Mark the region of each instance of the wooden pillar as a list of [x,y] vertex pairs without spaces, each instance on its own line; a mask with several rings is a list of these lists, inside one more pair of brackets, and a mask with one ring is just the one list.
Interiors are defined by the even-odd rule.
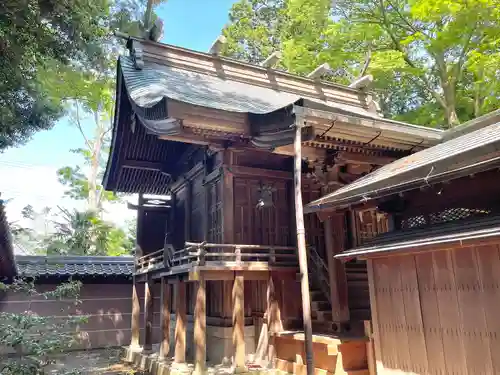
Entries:
[[200,375],[205,374],[206,370],[206,282],[201,275],[197,283],[194,313],[194,334],[195,356],[195,366],[193,374],[196,375]]
[[181,364],[185,363],[186,355],[186,288],[186,284],[183,280],[176,283],[176,304],[175,302],[176,310],[176,316],[175,339],[175,346],[174,363]]
[[333,321],[340,323],[349,322],[349,317],[347,280],[344,263],[334,258],[335,255],[343,250],[343,246],[339,243],[344,241],[343,215],[336,215],[324,221],[325,245],[327,255],[332,313]]
[[234,361],[233,366],[234,372],[244,372],[248,371],[245,365],[245,339],[244,334],[245,324],[244,301],[244,277],[240,275],[236,275],[233,284],[232,292],[233,312],[232,311],[233,333]]
[[280,287],[276,288],[276,282],[271,275],[269,278],[267,288],[267,308],[266,312],[267,322],[267,327],[269,335],[267,346],[268,365],[271,367],[274,367],[274,362],[276,354],[275,347],[275,339],[274,334],[283,330],[283,325],[281,317],[281,313],[279,301],[280,298],[279,293],[279,288]]
[[167,358],[170,350],[170,306],[171,286],[167,282],[166,278],[162,276],[161,281],[161,325],[162,339],[161,343],[159,356],[160,360]]
[[145,283],[144,308],[144,338],[143,351],[148,352],[152,350],[152,342],[153,310],[153,282],[149,275]]
[[132,304],[131,327],[131,340],[130,347],[139,347],[140,327],[140,303],[137,290],[137,284],[134,276],[132,290]]
[[294,155],[294,185],[295,207],[296,226],[297,236],[297,246],[301,279],[301,285],[302,307],[305,342],[305,351],[306,357],[307,375],[314,375],[313,345],[312,338],[312,329],[311,310],[307,258],[305,236],[304,216],[303,212],[302,191],[302,149],[301,144],[302,128],[303,124],[301,119],[297,119],[295,126]]

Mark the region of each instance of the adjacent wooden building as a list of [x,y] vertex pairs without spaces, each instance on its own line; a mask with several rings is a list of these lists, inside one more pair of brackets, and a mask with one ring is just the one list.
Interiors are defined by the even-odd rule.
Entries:
[[367,244],[350,249],[335,257],[348,262],[352,259],[367,259],[377,374],[500,374],[500,321],[498,317],[500,306],[500,194],[500,110],[445,132],[440,144],[394,162],[353,183],[309,204],[305,211],[321,213],[322,217],[344,210],[376,209],[377,213],[389,217],[388,232],[377,237]]
[[[132,206],[138,213],[137,247],[132,319],[132,346],[142,345],[144,351],[152,350],[154,285],[160,284],[162,338],[160,356],[173,356],[177,365],[191,358],[195,363],[197,372],[203,372],[207,362],[232,361],[235,370],[244,370],[249,362],[277,367],[286,372],[299,372],[304,366],[303,337],[289,331],[302,329],[301,293],[299,286],[293,186],[300,179],[304,203],[315,200],[395,160],[436,144],[441,140],[441,131],[380,118],[370,93],[364,88],[350,88],[221,57],[215,53],[201,53],[141,39],[128,38],[129,55],[120,57],[117,72],[116,108],[111,152],[104,179],[105,189],[125,193],[139,193],[139,203]],[[315,365],[318,370],[341,374],[347,371],[368,371],[362,321],[371,320],[366,263],[357,259],[343,264],[333,256],[350,247],[360,245],[376,234],[387,230],[387,217],[372,211],[354,211],[337,213],[321,222],[316,215],[306,215],[305,222],[314,334],[331,334],[330,340],[314,337]],[[301,130],[302,175],[294,175],[294,142],[296,129]],[[145,289],[145,334],[139,338],[139,289]]]

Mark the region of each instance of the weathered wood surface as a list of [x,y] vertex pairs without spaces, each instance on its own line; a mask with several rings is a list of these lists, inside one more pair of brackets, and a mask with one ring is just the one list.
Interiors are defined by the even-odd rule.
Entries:
[[500,249],[498,244],[451,250],[445,250],[413,255],[397,256],[369,260],[370,289],[372,296],[373,329],[378,374],[408,373],[431,374],[500,374],[500,361],[497,354],[500,350],[500,345],[496,337],[500,335],[500,324],[497,316],[500,306]]

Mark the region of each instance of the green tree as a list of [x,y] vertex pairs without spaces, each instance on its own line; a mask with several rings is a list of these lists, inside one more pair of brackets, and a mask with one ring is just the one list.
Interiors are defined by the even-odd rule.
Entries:
[[0,150],[20,143],[26,140],[33,131],[50,128],[54,122],[63,112],[63,106],[58,95],[63,89],[63,84],[59,93],[50,92],[44,85],[44,80],[49,76],[56,81],[61,66],[68,66],[76,62],[83,66],[94,64],[102,57],[101,43],[107,32],[108,17],[110,4],[105,0],[91,0],[87,1],[69,0],[62,2],[47,0],[4,0],[0,6],[0,58],[2,62],[0,72]]
[[[80,325],[89,319],[85,316],[40,316],[29,311],[22,313],[12,313],[0,312],[0,347],[9,349],[14,352],[14,356],[4,353],[0,353],[0,374],[7,375],[39,375],[45,373],[44,369],[54,362],[54,355],[61,353],[73,347],[79,340],[76,329]],[[81,282],[71,282],[60,284],[53,291],[41,292],[37,291],[33,283],[20,280],[15,280],[11,285],[0,283],[0,292],[14,292],[26,295],[30,298],[53,299],[63,302],[66,306],[63,312],[80,304],[79,295],[81,287]],[[63,369],[52,373],[70,375],[78,372]]]
[[51,0],[5,0],[0,3],[0,59],[2,63],[0,69],[0,150],[26,142],[34,132],[51,128],[57,119],[66,113],[68,99],[76,99],[74,87],[68,83],[68,76],[74,73],[84,79],[94,72],[114,74],[113,68],[114,58],[123,43],[112,37],[112,32],[118,30],[134,35],[139,35],[145,27],[143,21],[147,0],[67,0],[63,2]]
[[[354,1],[292,0],[280,1],[242,0],[233,5],[230,14],[230,24],[222,31],[228,39],[225,54],[255,62],[262,61],[273,50],[280,50],[283,56],[281,67],[298,74],[305,74],[326,61],[334,71],[331,79],[340,83],[346,83],[368,72],[375,76],[375,89],[379,94],[382,110],[386,116],[428,125],[440,125],[450,127],[498,107],[500,100],[499,95],[500,0],[358,0]],[[269,23],[268,14],[273,14],[276,18]]]
[[72,211],[60,208],[61,213],[53,223],[56,230],[44,238],[42,246],[47,255],[110,255],[115,256],[131,254],[134,245],[123,229],[116,226],[101,219],[95,211],[82,211],[74,210]]

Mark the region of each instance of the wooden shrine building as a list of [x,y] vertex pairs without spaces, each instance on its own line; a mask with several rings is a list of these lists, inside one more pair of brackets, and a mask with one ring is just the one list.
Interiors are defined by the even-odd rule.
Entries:
[[[286,336],[288,331],[302,329],[301,291],[299,286],[293,185],[301,182],[304,203],[317,199],[390,162],[436,144],[441,140],[442,131],[410,125],[381,118],[369,92],[359,82],[347,87],[321,81],[321,68],[307,78],[295,76],[266,66],[252,65],[219,56],[215,49],[206,54],[141,39],[128,38],[129,55],[120,57],[117,70],[116,106],[111,153],[104,179],[105,190],[139,194],[136,265],[134,286],[145,287],[145,301],[140,301],[133,293],[132,346],[142,345],[144,351],[152,350],[153,302],[160,297],[162,337],[160,357],[173,355],[175,364],[183,364],[188,357],[194,359],[196,372],[204,371],[207,360],[213,364],[229,359],[237,371],[245,369],[248,361],[295,372],[304,367],[303,344],[298,345],[301,335]],[[352,338],[364,336],[363,321],[370,319],[366,265],[362,260],[343,264],[333,256],[387,228],[385,217],[369,214],[366,218],[350,213],[340,213],[322,222],[314,215],[306,215],[305,222],[313,327],[314,334],[335,334]],[[340,351],[330,341],[314,336],[315,368],[338,374]],[[354,341],[337,341],[344,346],[342,370],[367,372],[365,343]],[[294,142],[298,133],[301,137],[299,166],[303,172],[294,180]],[[347,361],[349,347],[359,354],[360,360]],[[139,338],[139,320],[142,313],[145,324],[144,336]],[[154,283],[161,283],[160,296],[153,296]]]
[[343,210],[376,209],[377,214],[389,217],[387,233],[377,236],[368,243],[345,251],[335,257],[344,261],[355,259],[367,259],[377,374],[500,374],[500,322],[499,318],[500,300],[500,109],[487,115],[445,132],[440,144],[389,164],[347,186],[309,204],[305,210],[309,212],[320,212],[323,218]]

